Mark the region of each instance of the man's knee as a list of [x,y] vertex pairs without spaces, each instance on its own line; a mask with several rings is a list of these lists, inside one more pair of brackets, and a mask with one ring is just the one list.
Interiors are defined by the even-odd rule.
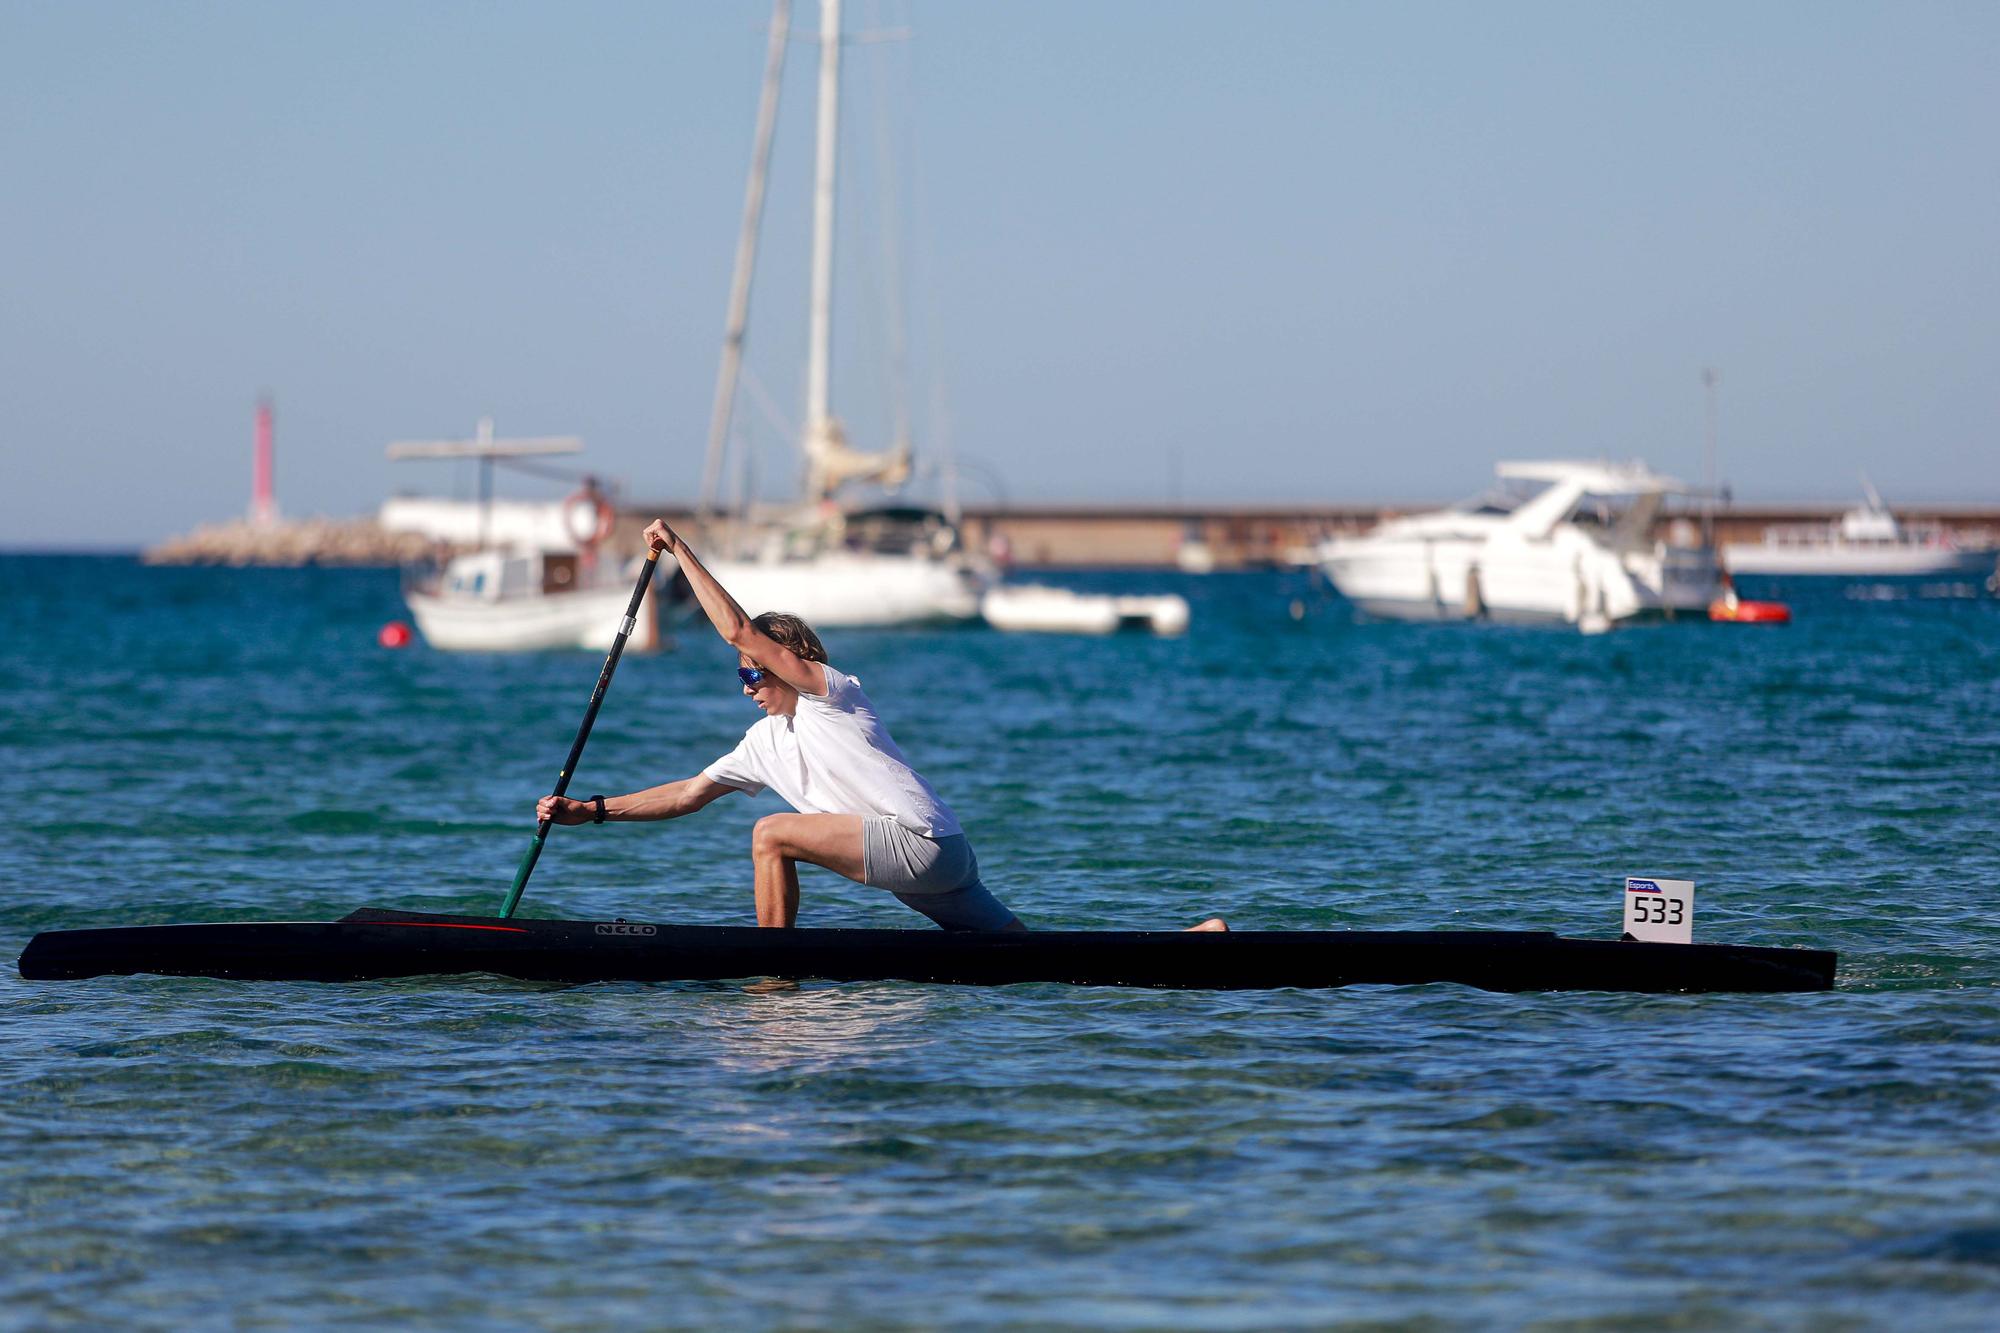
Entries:
[[787,855],[789,845],[785,835],[785,815],[774,814],[761,817],[753,827],[752,842],[752,858],[760,858]]

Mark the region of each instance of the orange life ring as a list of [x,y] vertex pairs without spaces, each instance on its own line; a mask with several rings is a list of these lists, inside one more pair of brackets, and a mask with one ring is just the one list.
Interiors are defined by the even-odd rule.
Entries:
[[[565,531],[582,552],[588,553],[610,536],[615,525],[616,515],[614,508],[601,493],[588,486],[566,498],[561,506]],[[588,532],[578,532],[575,519],[580,511],[579,501],[589,505],[592,519]]]

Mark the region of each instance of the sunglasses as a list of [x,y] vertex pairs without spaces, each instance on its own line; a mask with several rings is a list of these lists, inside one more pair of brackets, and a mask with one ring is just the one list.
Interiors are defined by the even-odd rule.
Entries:
[[773,674],[760,668],[751,668],[738,667],[737,675],[744,686],[753,689],[757,688],[768,677]]

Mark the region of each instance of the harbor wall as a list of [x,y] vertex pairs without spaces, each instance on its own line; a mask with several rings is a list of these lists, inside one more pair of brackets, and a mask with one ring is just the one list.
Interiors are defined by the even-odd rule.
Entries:
[[[1254,569],[1300,563],[1328,535],[1362,533],[1388,517],[1436,509],[1434,503],[1205,506],[1079,505],[966,507],[960,524],[968,546],[992,552],[998,545],[1014,565],[1084,568],[1175,568],[1189,540],[1202,542],[1218,569]],[[1734,507],[1714,515],[1716,542],[1757,542],[1770,524],[1834,524],[1851,504],[1788,504]],[[1938,522],[1959,538],[2000,540],[2000,506],[1898,506],[1894,512],[1904,523]],[[662,505],[648,509],[634,505],[622,510],[616,539],[637,549],[638,531],[655,516],[680,526],[694,519],[688,506]],[[1656,527],[1658,536],[1698,541],[1699,517],[1682,514],[1665,516]]]
[[[1436,505],[1367,503],[1282,506],[1061,505],[967,507],[961,523],[967,544],[1021,567],[1175,568],[1189,542],[1201,543],[1217,569],[1265,568],[1302,562],[1317,542],[1336,533],[1359,533],[1387,517],[1431,509]],[[214,524],[145,553],[153,563],[260,565],[394,565],[438,552],[428,541],[409,533],[387,531],[371,518]],[[1735,506],[1714,516],[1715,537],[1718,542],[1758,541],[1769,524],[1835,523],[1849,505]],[[1898,506],[1894,512],[1905,522],[1936,522],[1966,541],[2000,536],[2000,506]],[[615,552],[637,552],[644,524],[657,516],[694,531],[692,507],[682,502],[621,507],[610,542]],[[1698,518],[1686,514],[1662,519],[1658,533],[1690,541],[1698,531]]]

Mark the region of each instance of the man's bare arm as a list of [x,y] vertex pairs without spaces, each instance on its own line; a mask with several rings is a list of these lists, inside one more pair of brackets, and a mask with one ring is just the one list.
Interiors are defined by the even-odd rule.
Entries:
[[678,534],[662,520],[655,520],[643,533],[650,546],[675,556],[696,598],[718,634],[738,652],[778,676],[790,686],[815,697],[826,695],[827,687],[823,666],[805,660],[758,630],[747,613],[706,568]]
[[[703,773],[692,777],[625,795],[605,798],[606,821],[656,821],[676,818],[691,813],[738,789],[715,781]],[[567,797],[543,796],[537,804],[537,817],[565,826],[593,822],[597,812],[593,802]]]

